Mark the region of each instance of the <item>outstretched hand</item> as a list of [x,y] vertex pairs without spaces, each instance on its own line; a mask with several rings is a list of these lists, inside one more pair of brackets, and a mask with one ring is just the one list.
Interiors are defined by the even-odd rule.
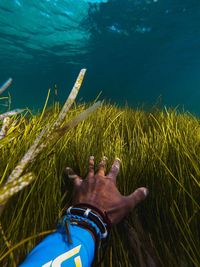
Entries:
[[111,224],[116,224],[120,221],[139,203],[146,198],[148,193],[148,189],[144,187],[141,187],[137,189],[131,194],[128,196],[123,196],[118,190],[116,186],[116,178],[119,172],[120,166],[120,161],[117,157],[114,161],[110,171],[106,176],[105,174],[106,162],[106,158],[105,156],[98,166],[98,171],[94,174],[94,157],[90,155],[89,164],[89,171],[87,177],[84,179],[76,174],[74,172],[70,167],[67,167],[66,170],[68,174],[68,177],[72,179],[74,184],[74,195],[73,204],[86,203],[94,206],[101,210],[102,212],[106,212]]

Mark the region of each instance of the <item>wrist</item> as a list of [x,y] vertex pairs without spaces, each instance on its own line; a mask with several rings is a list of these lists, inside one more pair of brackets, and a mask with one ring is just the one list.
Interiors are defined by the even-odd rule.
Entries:
[[82,203],[70,207],[67,209],[65,214],[60,220],[57,229],[61,232],[66,232],[68,236],[68,240],[70,244],[71,242],[70,234],[68,229],[69,224],[79,226],[87,230],[91,233],[97,247],[99,248],[101,243],[107,240],[109,235],[110,229],[110,222],[106,214],[101,211],[97,208],[89,204]]
[[76,205],[72,206],[67,209],[66,213],[68,217],[71,221],[73,223],[81,226],[87,228],[92,231],[95,237],[99,242],[102,241],[106,240],[109,234],[110,230],[110,222],[106,214],[101,211],[97,208],[92,206],[92,205],[85,203],[81,203]]
[[[108,232],[110,231],[111,226],[111,222],[106,212],[107,211],[103,211],[98,208],[97,207],[87,203],[79,203],[72,206],[67,209],[69,212],[70,213],[76,214],[90,219],[96,221],[95,217],[98,217],[102,221],[104,225],[106,225]],[[96,215],[97,216],[92,216],[92,214]],[[98,224],[98,220],[96,223]]]
[[76,226],[80,227],[87,231],[90,235],[95,245],[95,255],[97,255],[97,260],[99,257],[99,250],[101,246],[103,249],[107,246],[107,241],[109,237],[110,228],[111,224],[107,216],[107,214],[89,204],[85,203],[81,203],[70,207],[67,210],[64,216],[61,218],[57,227],[58,231],[62,233],[67,234],[67,239],[69,243],[73,243],[73,234],[72,237],[70,232],[71,227]]

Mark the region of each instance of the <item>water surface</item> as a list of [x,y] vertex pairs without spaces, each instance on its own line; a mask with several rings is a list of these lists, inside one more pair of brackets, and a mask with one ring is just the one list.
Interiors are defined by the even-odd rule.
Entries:
[[[149,106],[156,102],[157,97],[162,96],[162,104],[168,106],[179,106],[196,114],[200,114],[200,107],[199,103],[200,93],[200,2],[196,0],[110,0],[39,0],[0,0],[0,84],[10,77],[14,80],[12,87],[3,95],[7,95],[9,91],[12,96],[12,108],[28,107],[36,110],[43,106],[47,93],[48,88],[52,88],[51,100],[56,99],[62,102],[66,99],[81,68],[87,68],[87,74],[82,88],[77,99],[85,102],[93,100],[102,90],[101,99],[106,99],[123,106],[126,102],[133,107],[143,103]],[[58,88],[58,96],[53,95],[55,83]],[[7,108],[1,105],[0,110]]]

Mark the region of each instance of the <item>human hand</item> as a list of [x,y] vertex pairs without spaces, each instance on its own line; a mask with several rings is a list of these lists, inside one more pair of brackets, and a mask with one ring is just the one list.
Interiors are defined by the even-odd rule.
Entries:
[[122,220],[136,205],[146,198],[148,193],[148,189],[144,187],[141,187],[137,189],[131,194],[128,196],[123,196],[118,190],[116,186],[116,178],[119,172],[120,166],[120,161],[117,157],[114,161],[110,171],[107,175],[105,175],[106,159],[105,156],[98,166],[98,171],[94,174],[94,157],[90,155],[89,164],[89,172],[86,178],[84,179],[76,174],[74,172],[71,167],[67,167],[66,170],[69,178],[73,179],[74,189],[74,194],[73,203],[74,205],[82,203],[86,203],[95,207],[106,213],[111,223],[112,224],[116,224]]

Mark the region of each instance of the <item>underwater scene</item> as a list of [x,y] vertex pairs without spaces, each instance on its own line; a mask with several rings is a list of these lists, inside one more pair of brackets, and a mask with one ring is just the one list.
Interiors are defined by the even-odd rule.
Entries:
[[200,267],[200,74],[200,0],[4,0],[0,0],[0,204],[0,266],[87,267],[92,266],[111,267]]

